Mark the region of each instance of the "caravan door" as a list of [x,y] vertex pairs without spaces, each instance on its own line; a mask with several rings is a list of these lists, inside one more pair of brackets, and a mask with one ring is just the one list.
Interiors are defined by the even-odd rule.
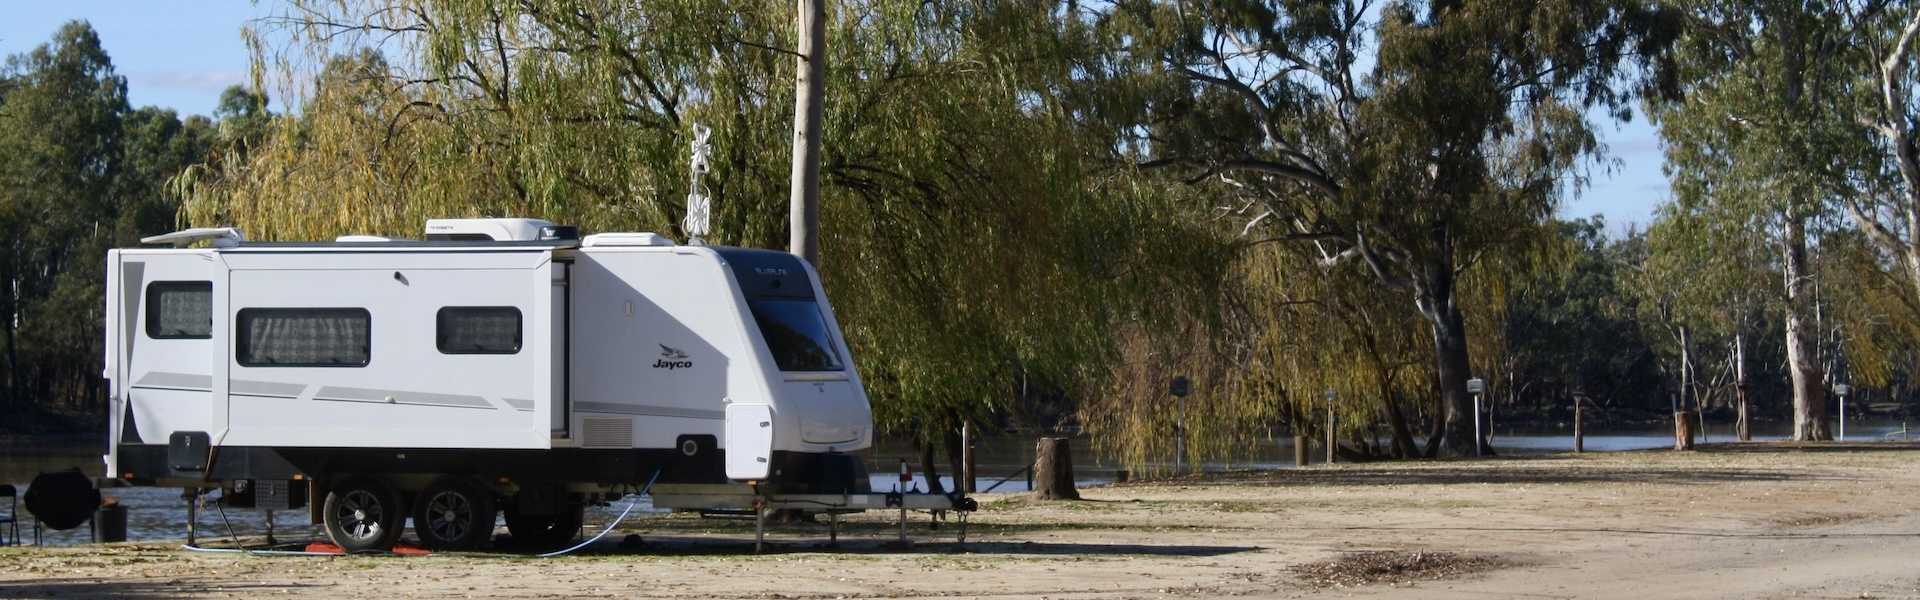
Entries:
[[227,423],[225,362],[222,358],[227,324],[213,315],[225,313],[228,285],[226,268],[214,251],[144,250],[122,250],[115,267],[117,325],[113,331],[118,354],[114,404],[115,422],[111,428],[117,444],[166,444],[176,432],[218,440]]

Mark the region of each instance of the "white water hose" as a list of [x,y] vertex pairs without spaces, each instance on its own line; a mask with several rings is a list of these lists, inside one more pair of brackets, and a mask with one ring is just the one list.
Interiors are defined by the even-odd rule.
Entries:
[[[593,537],[575,546],[561,550],[537,555],[541,558],[550,558],[565,555],[595,543],[609,533],[618,526],[637,504],[637,500],[632,503],[601,532]],[[658,469],[636,496],[647,494],[662,470]]]

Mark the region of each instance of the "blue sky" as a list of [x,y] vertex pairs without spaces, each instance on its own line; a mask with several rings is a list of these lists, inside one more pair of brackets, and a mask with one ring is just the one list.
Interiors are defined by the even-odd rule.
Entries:
[[[239,29],[250,19],[273,10],[271,0],[260,6],[241,0],[204,1],[156,0],[113,2],[91,0],[8,2],[5,17],[0,19],[0,54],[22,53],[45,41],[60,24],[71,19],[87,19],[97,30],[118,71],[128,79],[132,104],[171,107],[183,113],[206,114],[212,112],[222,88],[248,80],[249,57]],[[1621,233],[1629,222],[1648,223],[1654,206],[1668,197],[1669,188],[1661,169],[1662,158],[1656,133],[1642,117],[1629,124],[1602,123],[1603,141],[1609,148],[1609,160],[1591,168],[1589,188],[1566,201],[1560,214],[1570,217],[1603,214],[1612,233]]]

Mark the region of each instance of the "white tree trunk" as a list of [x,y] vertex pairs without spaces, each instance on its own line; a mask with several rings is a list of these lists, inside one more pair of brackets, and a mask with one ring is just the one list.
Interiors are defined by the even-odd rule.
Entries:
[[819,172],[824,96],[825,60],[825,0],[797,0],[798,51],[805,55],[796,59],[795,125],[792,156],[790,199],[790,252],[802,257],[818,269],[819,263],[818,219],[819,215]]
[[1786,342],[1793,393],[1793,441],[1831,440],[1825,412],[1824,378],[1812,340],[1817,333],[1808,331],[1807,313],[1811,299],[1806,251],[1805,218],[1797,215],[1788,218],[1785,244],[1785,287],[1788,300],[1786,315]]

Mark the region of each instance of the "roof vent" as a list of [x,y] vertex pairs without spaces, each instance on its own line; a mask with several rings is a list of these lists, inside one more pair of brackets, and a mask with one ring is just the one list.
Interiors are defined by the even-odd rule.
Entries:
[[431,219],[427,221],[425,232],[428,241],[532,241],[541,240],[542,229],[554,225],[550,222],[539,219],[517,218],[484,218],[480,219]]
[[605,233],[590,235],[586,237],[582,245],[584,247],[660,247],[677,245],[670,239],[654,233]]

